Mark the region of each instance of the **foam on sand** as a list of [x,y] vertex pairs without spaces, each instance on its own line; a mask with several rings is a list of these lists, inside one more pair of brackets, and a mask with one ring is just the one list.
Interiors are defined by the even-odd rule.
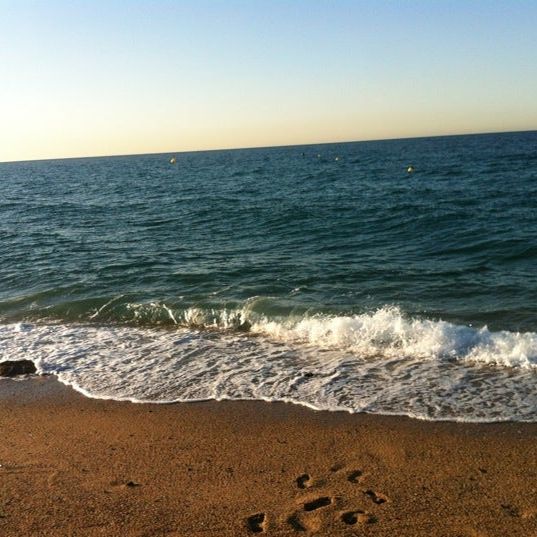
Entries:
[[[41,373],[54,373],[63,382],[90,396],[145,402],[193,401],[211,399],[253,399],[294,402],[319,409],[408,415],[425,419],[446,419],[466,421],[537,420],[537,334],[477,329],[441,321],[409,318],[396,308],[384,308],[372,313],[352,316],[322,316],[270,319],[254,315],[246,310],[211,313],[191,309],[181,312],[168,310],[171,318],[191,325],[163,329],[114,325],[80,324],[38,324],[24,323],[0,325],[0,360],[27,358],[33,360]],[[230,330],[236,326],[249,328],[249,332]]]

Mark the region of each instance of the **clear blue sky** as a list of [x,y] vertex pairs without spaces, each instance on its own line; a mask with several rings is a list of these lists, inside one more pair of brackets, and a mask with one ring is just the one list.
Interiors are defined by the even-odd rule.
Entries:
[[240,147],[492,131],[537,129],[537,1],[334,0],[166,1],[0,1],[0,161],[84,155],[162,152],[225,147]]

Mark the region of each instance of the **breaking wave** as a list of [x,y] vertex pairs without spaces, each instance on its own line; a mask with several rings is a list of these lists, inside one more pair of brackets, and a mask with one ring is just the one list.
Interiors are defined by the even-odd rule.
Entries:
[[164,322],[168,320],[179,326],[201,329],[232,330],[248,332],[291,344],[309,345],[324,349],[333,349],[347,352],[363,357],[383,357],[387,358],[412,357],[419,359],[449,359],[509,367],[537,368],[537,333],[531,332],[490,331],[486,326],[479,328],[453,324],[445,321],[414,318],[407,316],[398,307],[388,306],[369,313],[350,315],[331,315],[323,314],[301,315],[290,315],[273,318],[258,312],[257,299],[251,299],[242,308],[227,309],[190,307],[185,309],[174,309],[162,303],[139,304],[127,303],[124,308],[132,313],[132,320],[141,321]]
[[407,415],[424,419],[470,421],[537,421],[537,334],[500,331],[458,325],[443,321],[408,317],[397,307],[386,307],[373,312],[346,316],[330,315],[291,315],[271,318],[257,312],[254,301],[239,309],[204,310],[200,308],[172,309],[162,304],[129,305],[139,316],[167,315],[175,327],[136,326],[92,323],[15,323],[0,325],[0,360],[27,358],[36,362],[40,373],[57,375],[61,381],[92,397],[148,402],[196,401],[210,399],[251,399],[294,402],[318,409]]

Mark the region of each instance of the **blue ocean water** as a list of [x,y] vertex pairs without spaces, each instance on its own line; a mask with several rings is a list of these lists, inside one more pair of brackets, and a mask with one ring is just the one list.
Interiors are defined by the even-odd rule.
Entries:
[[323,409],[405,414],[422,418],[480,421],[537,419],[537,132],[526,132],[207,152],[178,153],[173,165],[169,155],[153,155],[0,163],[0,360],[30,357],[46,372],[92,396],[141,401],[169,401],[231,398],[291,401]]

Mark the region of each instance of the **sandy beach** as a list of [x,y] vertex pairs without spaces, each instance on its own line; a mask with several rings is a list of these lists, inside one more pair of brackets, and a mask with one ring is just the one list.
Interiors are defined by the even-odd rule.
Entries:
[[282,535],[454,536],[482,537],[537,536],[537,424],[463,424],[420,421],[398,417],[319,412],[287,404],[255,402],[216,402],[162,405],[140,404],[88,399],[48,377],[20,381],[0,380],[0,534],[6,536],[39,535],[183,536],[196,535],[227,536],[255,534]]
[[0,2],[0,64],[4,75],[0,95],[0,537],[537,537],[537,1],[216,1],[180,0]]

